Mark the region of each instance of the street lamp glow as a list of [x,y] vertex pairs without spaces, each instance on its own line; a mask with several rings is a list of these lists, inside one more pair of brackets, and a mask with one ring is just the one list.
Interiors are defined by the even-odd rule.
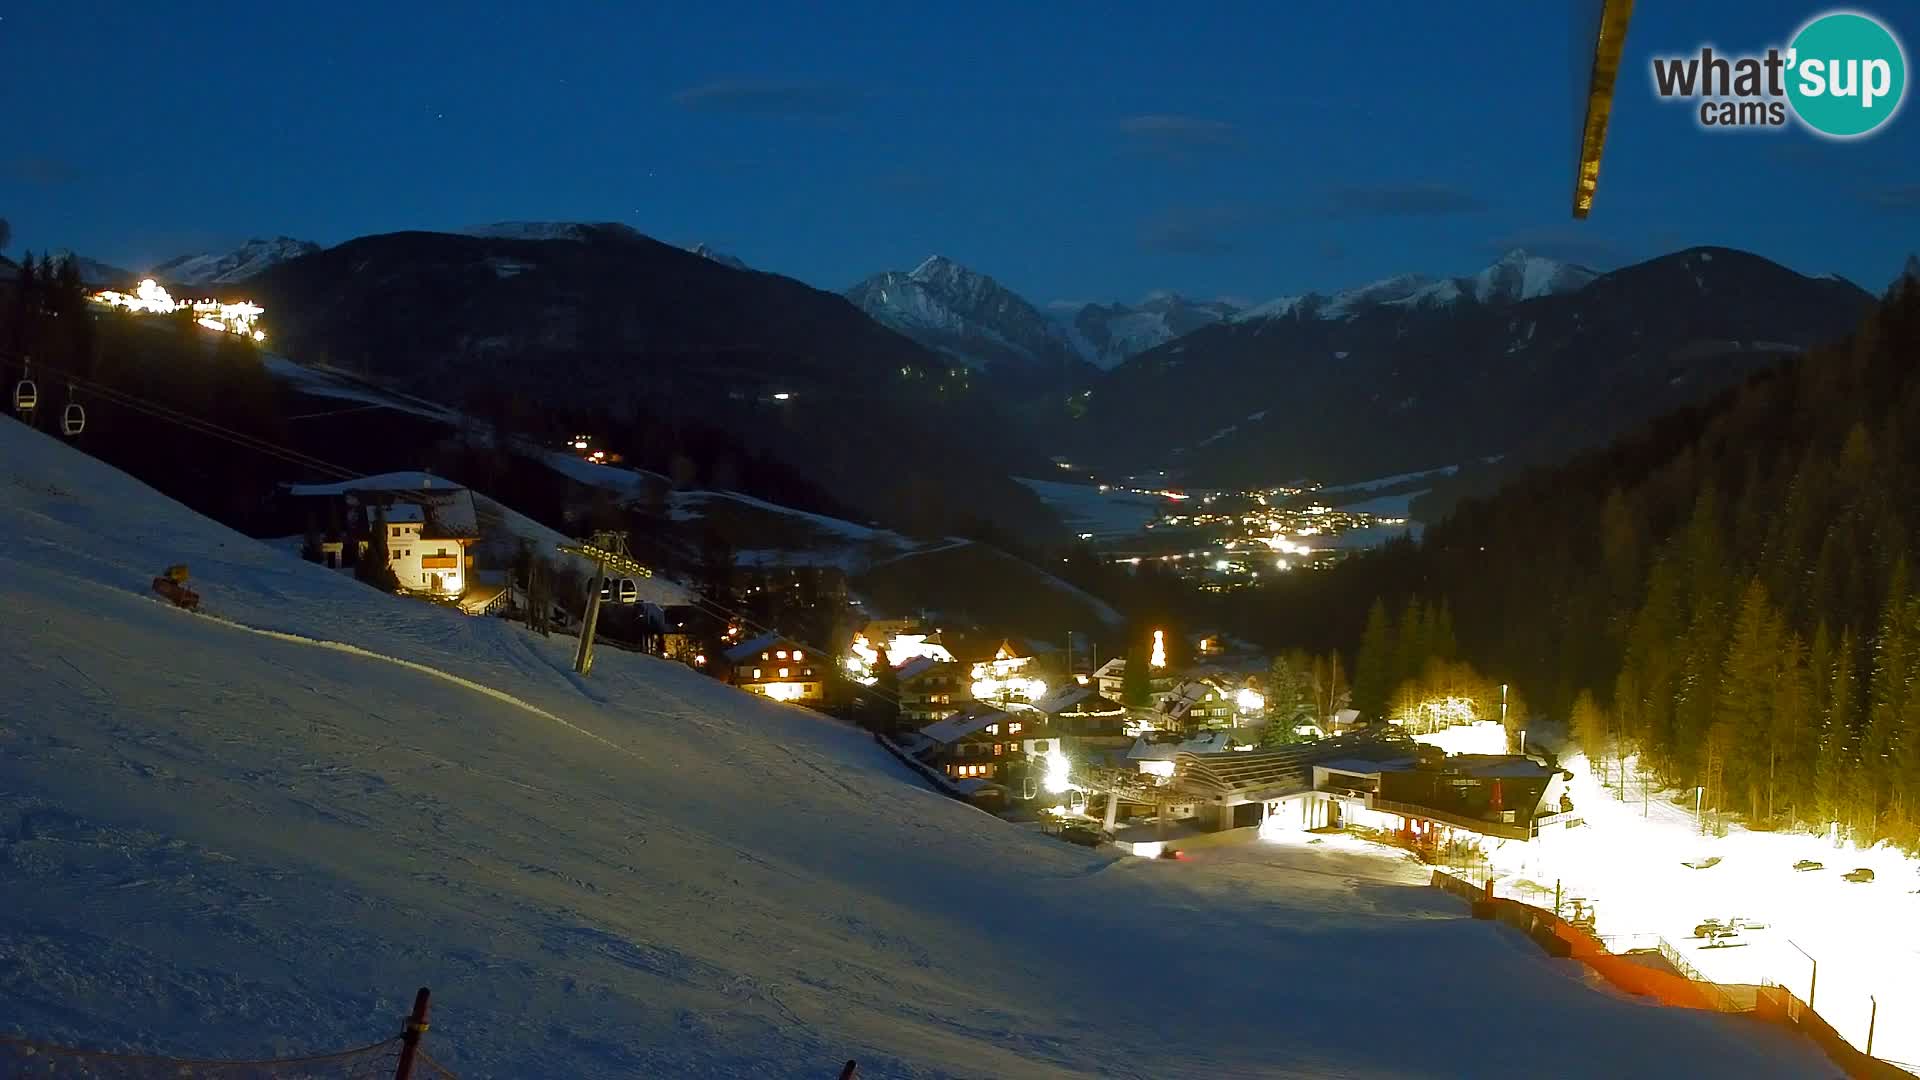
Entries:
[[1070,769],[1068,760],[1062,751],[1056,746],[1046,754],[1046,770],[1043,781],[1043,785],[1046,791],[1053,794],[1065,793],[1070,787]]

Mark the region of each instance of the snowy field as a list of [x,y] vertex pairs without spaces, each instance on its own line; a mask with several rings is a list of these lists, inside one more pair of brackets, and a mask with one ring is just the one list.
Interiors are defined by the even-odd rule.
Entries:
[[[1498,892],[1551,907],[1556,880],[1566,895],[1595,902],[1598,931],[1604,935],[1658,934],[1709,979],[1732,984],[1779,983],[1806,999],[1813,982],[1813,960],[1820,962],[1813,1005],[1842,1035],[1864,1050],[1872,1006],[1869,995],[1879,1000],[1873,1052],[1890,1061],[1920,1063],[1920,992],[1913,979],[1920,957],[1920,864],[1886,847],[1864,853],[1813,835],[1752,832],[1734,824],[1724,839],[1702,835],[1694,817],[1691,793],[1648,791],[1645,798],[1630,761],[1626,801],[1597,781],[1587,760],[1576,751],[1562,756],[1561,764],[1575,774],[1570,795],[1588,827],[1552,835],[1536,845],[1508,845],[1494,854]],[[1502,752],[1505,740],[1498,723],[1420,737],[1455,752]],[[1739,946],[1709,949],[1691,933],[1708,917],[1728,921],[1736,916],[1767,925],[1741,934]],[[1860,866],[1876,871],[1872,883],[1848,883],[1841,876]],[[1803,858],[1825,864],[1822,870],[1799,872],[1791,868]],[[1704,870],[1683,865],[1716,857],[1721,862]]]
[[[1473,921],[1401,859],[1341,845],[1261,845],[1174,862],[1119,861],[1008,825],[926,790],[860,733],[647,657],[607,651],[589,681],[568,671],[571,642],[381,594],[220,527],[43,435],[0,420],[0,890],[0,1029],[71,1044],[201,1055],[281,1054],[355,1046],[391,1032],[416,985],[436,990],[430,1051],[465,1077],[824,1077],[850,1056],[872,1077],[1388,1077],[1485,1075],[1786,1077],[1832,1075],[1811,1047],[1749,1021],[1647,1006],[1596,990],[1506,928]],[[147,579],[173,561],[187,561],[208,615],[180,613],[151,596]]]
[[1106,540],[1131,536],[1139,533],[1171,503],[1162,497],[1121,490],[1102,492],[1094,485],[1023,478],[1014,479],[1030,489],[1057,514],[1072,532],[1090,534],[1094,539]]

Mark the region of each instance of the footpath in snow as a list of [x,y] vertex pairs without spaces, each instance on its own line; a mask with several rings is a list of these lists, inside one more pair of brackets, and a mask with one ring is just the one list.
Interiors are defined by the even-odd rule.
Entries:
[[[1117,860],[990,819],[925,788],[864,735],[809,712],[741,694],[678,665],[608,650],[586,681],[569,671],[571,641],[388,596],[222,528],[47,437],[0,420],[0,897],[0,1030],[68,1044],[207,1056],[262,1056],[344,1048],[388,1034],[418,984],[435,988],[434,1056],[467,1077],[822,1076],[851,1056],[884,1077],[1382,1077],[1484,1075],[1789,1077],[1831,1072],[1812,1047],[1758,1024],[1643,1005],[1596,991],[1506,928],[1477,922],[1394,857],[1328,845],[1260,845],[1183,862]],[[148,591],[159,567],[184,560],[212,618],[175,611]]]

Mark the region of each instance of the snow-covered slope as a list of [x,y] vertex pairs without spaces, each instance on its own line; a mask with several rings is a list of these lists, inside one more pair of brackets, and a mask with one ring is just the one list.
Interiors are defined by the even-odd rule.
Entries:
[[686,249],[691,253],[736,270],[746,270],[751,269],[745,262],[736,257],[726,253],[718,251],[702,243],[690,246]]
[[281,236],[268,239],[255,238],[230,252],[180,256],[150,268],[147,273],[163,282],[196,285],[233,284],[243,282],[284,261],[321,250],[320,246],[312,242]]
[[1401,306],[1444,309],[1467,301],[1487,305],[1502,305],[1545,296],[1577,291],[1600,275],[1582,266],[1531,255],[1517,248],[1482,270],[1469,276],[1435,279],[1422,274],[1402,274],[1327,295],[1288,296],[1252,307],[1231,317],[1233,321],[1245,322],[1289,316],[1297,312],[1328,320],[1352,319],[1378,307]]
[[1003,366],[1013,370],[1056,369],[1070,354],[1063,329],[1040,313],[1032,304],[988,276],[969,269],[943,256],[933,255],[909,272],[889,271],[874,275],[847,290],[846,297],[877,321],[972,368]]
[[135,283],[136,277],[131,271],[63,249],[56,249],[43,254],[57,262],[69,257],[73,258],[83,284],[92,287],[127,287]]
[[[1404,861],[1323,846],[1259,845],[1183,863],[1116,861],[992,819],[926,790],[863,735],[817,715],[743,694],[674,664],[608,650],[588,681],[569,673],[570,641],[381,594],[213,524],[53,439],[0,419],[0,846],[0,1029],[72,1044],[157,1050],[180,1056],[291,1054],[356,1046],[390,1033],[415,985],[436,992],[428,1051],[463,1076],[500,1078],[682,1076],[820,1078],[854,1057],[871,1076],[1389,1077],[1539,1072],[1544,1059],[1555,1076],[1804,1076],[1831,1073],[1810,1048],[1764,1025],[1643,1005],[1595,991],[1506,928],[1474,921]],[[150,596],[147,579],[173,561],[188,562],[209,616],[182,614]],[[1146,979],[1191,993],[1122,993]]]
[[1201,328],[1231,318],[1238,309],[1224,301],[1193,301],[1172,292],[1160,292],[1149,295],[1137,305],[1058,302],[1049,305],[1048,312],[1061,322],[1075,351],[1085,360],[1101,369],[1110,369],[1133,356]]

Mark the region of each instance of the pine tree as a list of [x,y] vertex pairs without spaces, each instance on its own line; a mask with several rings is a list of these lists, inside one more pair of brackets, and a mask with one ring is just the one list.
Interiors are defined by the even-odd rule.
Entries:
[[1277,730],[1291,733],[1308,707],[1304,672],[1300,671],[1283,655],[1272,660],[1268,674],[1265,698],[1266,736],[1270,739]]
[[1149,705],[1151,700],[1151,676],[1148,670],[1149,657],[1145,649],[1137,646],[1127,655],[1122,675],[1121,703],[1132,708],[1143,708]]
[[1569,726],[1576,743],[1587,758],[1589,769],[1597,776],[1606,776],[1604,764],[1609,733],[1608,718],[1589,691],[1583,689],[1576,695],[1570,715]]
[[1760,760],[1744,755],[1729,758],[1729,782],[1747,793],[1749,812],[1756,818],[1760,817],[1761,795],[1770,768],[1767,756],[1773,725],[1774,680],[1779,648],[1776,620],[1763,584],[1754,577],[1743,592],[1720,675],[1710,728],[1714,741],[1722,747],[1745,746],[1758,753]]
[[1394,633],[1384,600],[1376,599],[1370,609],[1356,659],[1353,686],[1353,706],[1368,718],[1385,717],[1394,680]]
[[899,706],[900,686],[896,669],[892,665],[885,649],[881,648],[874,669],[875,681],[872,694],[867,695],[870,703],[868,713],[873,730],[888,734],[897,726],[900,714]]
[[1429,652],[1432,658],[1444,661],[1452,661],[1458,658],[1458,644],[1455,636],[1451,606],[1444,598],[1439,604],[1431,622]]
[[1398,623],[1394,643],[1389,688],[1390,695],[1401,684],[1416,677],[1423,671],[1430,653],[1431,638],[1426,610],[1417,596],[1408,600]]

